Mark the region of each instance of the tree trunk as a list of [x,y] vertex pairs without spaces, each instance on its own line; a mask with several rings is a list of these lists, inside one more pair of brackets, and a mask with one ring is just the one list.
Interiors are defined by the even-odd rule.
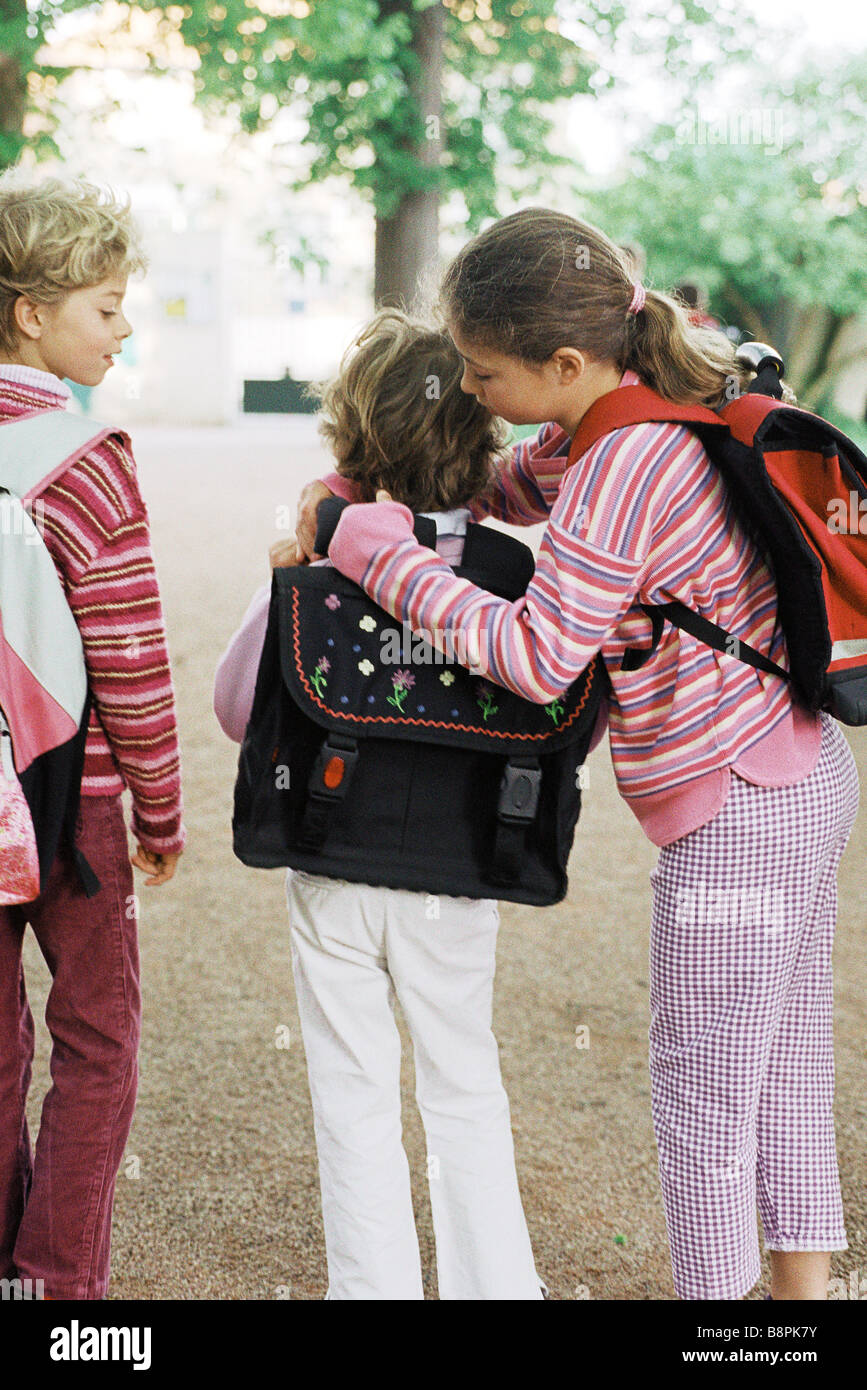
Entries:
[[[376,306],[394,305],[408,309],[419,308],[432,292],[438,279],[439,190],[433,189],[405,193],[393,216],[376,218],[374,296]],[[414,147],[412,152],[422,166],[438,166],[442,146],[440,128],[442,105],[442,56],[444,5],[438,2],[420,13],[414,11],[410,0],[386,0],[381,7],[383,13],[406,11],[414,25],[413,49],[421,69],[412,86],[412,93],[425,126],[425,137],[420,148]]]
[[[0,51],[0,131],[19,135],[22,127],[26,104],[27,92],[26,76],[22,71],[18,57],[13,53]],[[25,0],[0,0],[0,21],[15,21],[25,10]]]

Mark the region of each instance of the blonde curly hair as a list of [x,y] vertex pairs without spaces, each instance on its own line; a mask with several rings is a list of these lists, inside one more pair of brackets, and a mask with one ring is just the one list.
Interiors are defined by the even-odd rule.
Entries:
[[320,402],[320,431],[336,459],[337,472],[358,484],[364,501],[373,501],[379,487],[415,511],[448,510],[467,503],[486,489],[495,463],[506,447],[506,425],[459,387],[464,365],[447,332],[395,308],[381,308],[344,353],[336,377],[310,386],[309,394]]
[[111,191],[82,179],[67,182],[53,177],[37,181],[15,168],[0,175],[0,352],[15,352],[19,339],[14,317],[15,303],[21,294],[43,305],[57,302],[72,290],[97,285],[114,274],[128,275],[147,269],[147,259],[140,242],[140,232],[131,215],[129,200],[122,201]]

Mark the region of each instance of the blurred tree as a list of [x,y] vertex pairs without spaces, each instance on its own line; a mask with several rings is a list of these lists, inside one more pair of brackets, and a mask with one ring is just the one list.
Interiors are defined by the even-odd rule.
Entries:
[[[310,170],[289,186],[295,191],[310,182],[342,175],[373,202],[375,214],[375,302],[411,302],[416,290],[437,272],[438,204],[449,189],[460,188],[474,222],[495,210],[497,153],[512,151],[523,166],[527,188],[538,184],[543,168],[568,161],[548,151],[546,137],[552,126],[542,108],[558,97],[589,91],[595,67],[581,47],[561,34],[552,0],[308,0],[187,0],[178,25],[185,42],[201,55],[195,82],[202,101],[232,111],[245,131],[261,129],[287,104],[294,103],[308,125],[302,142],[311,152]],[[623,6],[617,2],[603,20],[610,28],[622,22]],[[607,0],[584,7],[591,21],[600,22]],[[173,6],[162,7],[170,20],[179,12]]]
[[[311,153],[310,168],[288,185],[294,191],[313,181],[342,176],[373,203],[376,229],[374,297],[377,303],[412,302],[418,288],[436,277],[438,208],[443,197],[457,190],[466,204],[468,231],[499,212],[503,196],[531,197],[558,166],[571,192],[574,161],[552,148],[551,136],[568,97],[599,92],[614,84],[615,56],[625,48],[684,82],[695,82],[749,47],[751,29],[734,0],[683,0],[672,7],[666,0],[184,0],[148,0],[100,5],[93,0],[0,0],[0,123],[0,159],[11,163],[26,143],[51,150],[49,97],[64,69],[41,65],[39,47],[52,25],[74,9],[92,8],[94,40],[102,67],[110,44],[112,63],[124,39],[156,72],[176,69],[178,39],[197,64],[194,79],[200,102],[235,118],[240,130],[251,133],[268,126],[289,106],[307,125],[300,144]],[[29,94],[30,109],[42,107],[42,119],[29,139],[21,132]]]
[[867,170],[863,134],[867,117],[867,58],[859,56],[831,74],[813,70],[788,83],[753,90],[749,104],[689,110],[677,124],[656,127],[615,187],[586,197],[587,212],[615,237],[639,237],[648,257],[647,281],[663,289],[685,278],[697,280],[709,293],[712,313],[753,337],[777,346],[787,363],[787,373],[804,404],[819,410],[827,408],[834,376],[845,366],[865,356],[865,335],[852,329],[867,311]]
[[522,197],[531,196],[554,166],[572,166],[571,159],[550,149],[553,103],[576,94],[599,91],[613,82],[605,57],[638,13],[656,24],[650,44],[663,66],[682,73],[700,70],[691,48],[695,33],[710,34],[715,54],[749,40],[733,0],[684,0],[673,19],[662,0],[415,0],[188,0],[180,5],[144,0],[144,8],[159,8],[201,58],[195,81],[201,100],[234,112],[243,130],[252,132],[268,125],[285,105],[295,104],[308,125],[302,143],[313,152],[309,171],[291,187],[339,175],[373,202],[376,224],[374,297],[377,303],[411,302],[418,287],[437,274],[437,213],[442,197],[457,189],[466,203],[469,231],[497,212],[506,171]]
[[[99,8],[92,0],[28,0],[0,0],[0,169],[14,164],[25,146],[33,148],[37,154],[57,152],[51,136],[52,123],[49,106],[51,96],[67,70],[43,64],[39,60],[39,51],[43,46],[46,34],[62,15],[83,8]],[[34,116],[34,128],[26,132],[26,117]]]

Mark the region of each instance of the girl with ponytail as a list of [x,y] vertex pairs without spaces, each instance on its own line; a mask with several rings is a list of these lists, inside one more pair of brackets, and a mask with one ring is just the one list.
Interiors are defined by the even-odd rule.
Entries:
[[[832,718],[802,708],[790,686],[666,624],[659,644],[644,664],[622,663],[627,649],[651,647],[651,622],[640,605],[680,600],[788,669],[773,573],[740,520],[698,436],[680,423],[641,423],[613,430],[581,453],[572,438],[591,404],[620,387],[642,384],[669,401],[718,407],[746,386],[750,375],[723,334],[692,325],[676,299],[631,280],[622,253],[600,230],[565,214],[532,207],[497,222],[463,248],[445,272],[437,309],[465,366],[461,385],[492,412],[515,424],[543,423],[535,440],[517,444],[472,512],[519,524],[547,523],[532,583],[515,603],[475,588],[413,539],[411,512],[388,499],[346,507],[329,548],[329,559],[396,618],[438,634],[460,634],[466,650],[486,653],[478,673],[536,702],[549,703],[600,653],[610,679],[609,737],[618,790],[660,853],[652,881],[650,1065],[654,1122],[676,1293],[686,1299],[738,1299],[760,1278],[756,1203],[770,1257],[773,1298],[824,1299],[832,1251],[846,1248],[832,1116],[831,955],[836,915],[836,873],[857,809],[857,774],[846,740]],[[318,484],[302,501],[299,552],[311,550],[311,520],[325,490]],[[357,495],[332,474],[325,485],[357,504]]]

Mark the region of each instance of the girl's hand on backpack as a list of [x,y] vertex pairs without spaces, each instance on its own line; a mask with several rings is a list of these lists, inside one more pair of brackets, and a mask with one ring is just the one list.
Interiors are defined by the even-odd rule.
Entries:
[[159,886],[168,881],[173,877],[181,853],[173,853],[159,854],[146,850],[139,842],[136,852],[131,858],[131,863],[139,869],[153,875],[145,880],[146,886]]
[[317,526],[317,513],[319,505],[325,499],[334,495],[328,487],[319,480],[314,480],[303,489],[299,499],[298,510],[298,521],[295,538],[298,549],[299,558],[292,563],[304,563],[305,557],[311,560],[323,558],[314,549]]

